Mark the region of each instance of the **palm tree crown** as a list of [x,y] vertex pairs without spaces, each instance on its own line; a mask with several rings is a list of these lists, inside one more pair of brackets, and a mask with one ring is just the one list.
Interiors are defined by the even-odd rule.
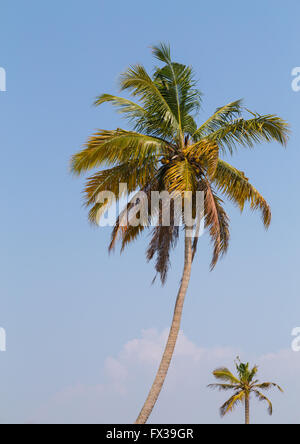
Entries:
[[234,376],[226,367],[214,370],[213,374],[217,380],[221,381],[223,383],[211,384],[207,387],[214,389],[218,389],[221,391],[235,391],[234,395],[229,398],[220,408],[220,413],[222,417],[233,410],[239,403],[245,403],[246,424],[249,424],[249,405],[250,397],[252,393],[261,401],[265,401],[268,405],[268,411],[271,416],[273,412],[273,407],[271,402],[261,391],[266,391],[275,388],[282,392],[283,392],[282,388],[275,383],[269,382],[260,383],[259,380],[255,379],[259,368],[255,365],[251,370],[249,363],[245,364],[238,359],[236,363],[237,376]]
[[[271,213],[269,205],[248,179],[245,174],[220,158],[220,154],[232,153],[237,145],[252,147],[255,143],[275,140],[284,145],[287,141],[288,127],[286,122],[274,115],[259,115],[245,110],[240,99],[219,108],[205,123],[197,126],[194,116],[199,111],[201,103],[201,93],[196,87],[191,67],[171,62],[170,48],[165,43],[153,48],[154,56],[165,65],[161,68],[157,68],[151,78],[142,65],[132,66],[121,77],[121,89],[129,91],[134,98],[139,99],[139,104],[127,99],[105,94],[101,95],[95,102],[96,106],[109,102],[128,119],[133,129],[100,130],[90,138],[85,149],[74,155],[72,159],[72,171],[77,174],[103,166],[109,166],[109,169],[103,169],[88,179],[85,191],[85,203],[90,209],[89,218],[92,223],[98,223],[109,203],[97,203],[97,197],[101,191],[111,191],[120,199],[119,182],[127,182],[129,193],[139,190],[147,191],[150,199],[150,191],[162,191],[177,192],[201,190],[205,192],[205,222],[213,242],[214,248],[212,268],[216,265],[219,257],[227,251],[229,240],[229,230],[228,219],[221,198],[216,194],[218,191],[243,210],[245,203],[249,202],[252,209],[258,209],[262,212],[263,224],[268,227],[271,220]],[[165,283],[169,262],[169,251],[176,243],[179,230],[175,227],[156,226],[153,230],[153,234],[147,255],[149,260],[157,256],[156,269]],[[119,236],[122,242],[122,250],[142,233],[147,225],[120,227],[119,218],[113,231],[110,249],[114,247],[116,241]],[[246,119],[241,116],[243,111],[248,112],[250,118]],[[136,204],[132,198],[131,207]]]

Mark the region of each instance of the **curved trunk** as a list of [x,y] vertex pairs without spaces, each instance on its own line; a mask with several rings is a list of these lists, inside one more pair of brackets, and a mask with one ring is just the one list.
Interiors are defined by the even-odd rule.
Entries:
[[192,237],[190,237],[190,231],[186,226],[185,231],[185,258],[183,275],[181,284],[177,298],[172,324],[163,356],[153,384],[146,401],[135,424],[145,424],[147,421],[154,407],[162,388],[167,375],[174,351],[180,329],[183,308],[184,302],[190,279],[192,262]]
[[248,425],[250,424],[250,406],[249,395],[246,395],[245,400],[245,424]]

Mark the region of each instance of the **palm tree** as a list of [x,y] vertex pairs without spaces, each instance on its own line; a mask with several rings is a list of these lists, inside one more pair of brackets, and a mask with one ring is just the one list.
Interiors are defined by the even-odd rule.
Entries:
[[250,424],[250,398],[252,393],[261,401],[267,402],[269,415],[272,415],[273,411],[273,407],[271,402],[260,390],[266,391],[272,388],[278,388],[279,391],[283,392],[282,388],[275,383],[269,382],[260,383],[255,378],[259,368],[255,365],[251,370],[249,367],[249,363],[245,364],[238,359],[236,363],[237,377],[232,374],[227,368],[220,368],[214,371],[213,374],[217,380],[223,381],[221,383],[215,384],[211,384],[207,387],[224,391],[235,391],[234,395],[225,402],[220,409],[221,416],[224,417],[227,413],[232,412],[235,407],[240,403],[244,403],[245,407],[245,424]]
[[[87,180],[85,191],[85,204],[90,207],[89,220],[96,225],[109,206],[109,200],[99,202],[99,194],[103,191],[113,192],[117,199],[122,199],[124,190],[119,187],[119,183],[128,183],[128,193],[144,191],[149,199],[145,204],[150,206],[152,191],[182,194],[188,190],[194,196],[197,191],[203,191],[205,198],[205,224],[213,243],[212,270],[218,260],[228,249],[229,239],[229,220],[217,191],[233,202],[242,210],[248,201],[252,210],[260,210],[265,228],[271,223],[271,210],[264,198],[251,184],[244,173],[220,158],[220,154],[231,154],[238,145],[252,148],[255,143],[276,141],[283,145],[287,142],[288,124],[276,115],[260,115],[244,109],[240,100],[222,106],[204,123],[197,125],[194,117],[199,111],[201,103],[201,94],[194,79],[192,67],[172,62],[169,45],[161,44],[153,48],[153,54],[164,66],[155,68],[151,77],[142,65],[131,66],[120,78],[121,90],[129,92],[138,102],[104,93],[96,99],[95,106],[108,102],[128,119],[132,129],[100,130],[91,136],[84,148],[72,157],[71,166],[73,173],[80,174],[95,168],[105,167]],[[130,212],[142,208],[138,193],[128,204],[117,220],[113,230],[109,250],[114,249],[117,239],[121,239],[122,251],[130,243],[138,238],[145,229],[152,226],[152,237],[147,253],[148,260],[156,259],[155,269],[164,285],[170,263],[170,253],[178,241],[179,229],[173,218],[168,227],[161,222],[161,210],[158,211],[156,225],[148,220],[138,226],[122,222]],[[191,237],[190,228],[182,218],[185,229],[185,241],[184,268],[180,287],[177,297],[171,329],[161,363],[148,397],[136,422],[138,424],[146,423],[158,398],[167,374],[179,333],[184,302],[190,278],[192,264],[197,248],[198,236]],[[198,225],[203,213],[198,212]],[[248,118],[243,118],[243,112],[248,114]]]

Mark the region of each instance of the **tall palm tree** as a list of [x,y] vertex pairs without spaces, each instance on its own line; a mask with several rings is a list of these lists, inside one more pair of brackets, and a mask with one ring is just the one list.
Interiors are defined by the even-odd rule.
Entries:
[[250,424],[250,398],[252,393],[261,401],[267,402],[269,415],[272,415],[273,411],[273,407],[271,402],[260,390],[266,391],[277,387],[279,391],[283,392],[282,388],[276,384],[271,382],[267,382],[261,383],[255,378],[259,368],[255,365],[251,370],[249,367],[249,363],[245,364],[238,359],[236,363],[237,377],[232,374],[227,368],[220,368],[214,371],[213,374],[217,380],[223,381],[221,383],[215,384],[211,384],[207,387],[214,389],[218,389],[221,391],[235,391],[234,395],[225,402],[220,409],[221,416],[224,417],[227,413],[232,412],[235,407],[240,403],[244,403],[245,409],[245,424]]
[[[260,210],[265,228],[271,223],[271,210],[264,198],[250,182],[244,173],[220,158],[220,154],[231,154],[238,145],[252,148],[255,143],[276,141],[283,145],[287,142],[288,124],[276,115],[260,115],[244,109],[240,100],[222,106],[204,123],[197,125],[195,119],[201,104],[201,94],[196,85],[191,67],[171,61],[170,47],[164,43],[153,48],[153,54],[164,66],[155,68],[151,77],[142,65],[131,66],[120,78],[121,90],[129,92],[138,102],[104,93],[96,99],[95,106],[109,102],[128,119],[132,129],[100,130],[91,137],[84,148],[72,157],[71,166],[73,172],[78,175],[95,168],[105,167],[87,180],[85,191],[85,204],[90,207],[89,220],[96,225],[109,206],[109,200],[99,201],[99,192],[112,191],[118,200],[123,197],[124,189],[119,187],[119,183],[128,183],[128,193],[144,191],[149,199],[143,204],[151,206],[152,191],[182,194],[189,190],[194,198],[197,191],[203,191],[205,198],[204,212],[205,222],[213,243],[212,270],[218,260],[228,249],[229,239],[229,220],[217,191],[233,202],[242,210],[248,201],[252,210]],[[169,226],[164,226],[161,220],[161,208],[158,212],[155,227],[151,218],[138,225],[122,223],[125,216],[131,217],[130,212],[142,209],[138,193],[128,204],[117,220],[113,230],[109,250],[114,249],[117,239],[121,239],[122,250],[152,224],[152,237],[147,253],[148,260],[156,259],[155,269],[164,285],[170,263],[170,252],[175,246],[179,237],[179,228],[173,217]],[[184,268],[180,287],[177,297],[171,329],[161,363],[148,397],[136,422],[138,424],[146,423],[158,398],[169,368],[180,328],[183,307],[191,273],[191,268],[197,247],[198,236],[191,237],[190,228],[182,216],[185,235]],[[203,212],[198,212],[198,225]],[[248,113],[248,118],[243,117],[243,113]]]

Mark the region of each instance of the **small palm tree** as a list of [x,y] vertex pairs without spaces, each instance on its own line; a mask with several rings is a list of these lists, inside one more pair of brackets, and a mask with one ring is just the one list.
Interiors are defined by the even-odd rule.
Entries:
[[[151,77],[142,65],[130,67],[121,77],[121,89],[129,92],[140,103],[103,93],[96,101],[96,106],[109,102],[128,119],[132,129],[100,130],[89,139],[86,147],[72,157],[72,171],[77,175],[100,167],[105,167],[88,179],[85,191],[85,203],[90,209],[89,220],[96,225],[108,207],[109,201],[98,201],[99,193],[106,191],[112,192],[119,201],[124,195],[118,184],[126,182],[128,193],[143,191],[148,197],[147,206],[151,207],[151,191],[182,195],[188,190],[194,197],[198,191],[204,192],[204,209],[205,225],[213,242],[213,258],[210,266],[213,270],[219,258],[227,252],[229,241],[229,220],[223,206],[223,202],[218,193],[222,194],[242,210],[247,202],[252,209],[261,211],[263,223],[267,229],[271,221],[271,210],[264,198],[250,182],[244,173],[220,158],[221,154],[231,154],[238,145],[252,148],[255,143],[276,141],[285,146],[288,133],[288,124],[276,115],[260,115],[247,111],[239,100],[221,107],[204,123],[197,125],[195,117],[200,108],[201,94],[194,81],[192,67],[172,62],[169,45],[162,44],[153,48],[154,56],[164,65],[155,69]],[[175,224],[173,219],[168,227],[162,223],[159,209],[157,224],[147,220],[142,224],[124,224],[120,222],[129,218],[136,208],[141,212],[141,200],[136,195],[120,215],[113,230],[109,250],[113,249],[119,237],[122,242],[122,251],[130,243],[137,239],[146,228],[152,227],[152,238],[146,255],[149,260],[156,259],[155,269],[165,284],[170,261],[170,251],[176,244],[179,237],[179,226]],[[191,237],[191,228],[185,221],[183,211],[180,218],[184,226],[185,238],[184,268],[169,336],[159,369],[148,397],[136,422],[140,424],[147,422],[163,386],[171,361],[180,329],[183,308],[191,274],[192,263],[197,249],[198,236]],[[202,210],[196,214],[198,228],[203,215]],[[243,118],[243,112],[248,114],[248,118]]]
[[250,398],[252,393],[261,401],[267,402],[269,415],[272,415],[273,411],[273,407],[271,402],[260,390],[266,391],[272,388],[276,388],[283,392],[282,388],[276,384],[269,382],[261,383],[255,378],[259,368],[255,365],[251,370],[249,367],[249,363],[245,364],[240,362],[239,357],[236,363],[237,377],[232,374],[227,368],[220,368],[214,371],[212,375],[223,383],[211,384],[207,387],[214,389],[218,389],[221,391],[235,391],[234,395],[224,403],[220,409],[221,416],[224,417],[227,413],[232,412],[235,407],[240,403],[244,403],[245,407],[245,424],[250,424]]

